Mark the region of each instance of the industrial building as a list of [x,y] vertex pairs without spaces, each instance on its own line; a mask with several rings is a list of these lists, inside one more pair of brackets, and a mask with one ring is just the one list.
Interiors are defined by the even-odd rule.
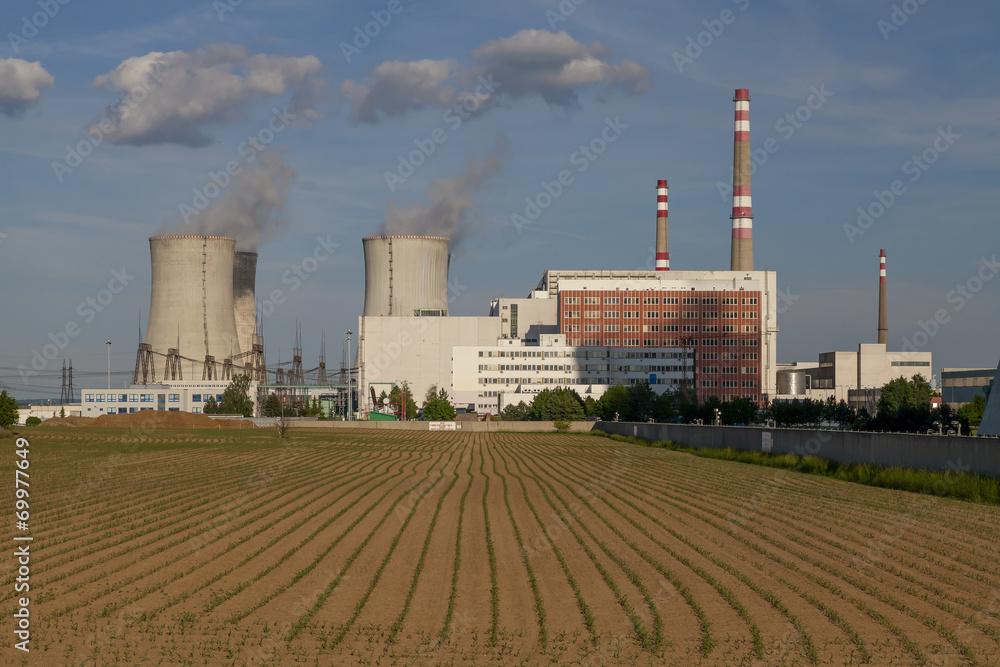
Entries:
[[838,401],[843,400],[856,409],[864,408],[873,414],[879,397],[879,389],[894,378],[908,378],[920,373],[930,382],[932,363],[932,352],[908,351],[892,352],[887,349],[886,255],[884,248],[880,253],[877,343],[860,343],[856,351],[839,351],[820,353],[817,362],[782,363],[778,365],[776,401],[808,398],[825,401],[829,396]]
[[941,390],[943,402],[949,405],[952,409],[956,410],[973,401],[976,395],[982,395],[986,397],[993,383],[996,370],[995,368],[981,368],[977,369],[963,368],[941,368]]

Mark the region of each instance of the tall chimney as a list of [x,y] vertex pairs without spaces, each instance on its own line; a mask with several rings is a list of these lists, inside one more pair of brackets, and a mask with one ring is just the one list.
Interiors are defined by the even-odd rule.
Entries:
[[669,271],[668,211],[668,187],[667,180],[657,180],[657,223],[656,228],[655,265],[656,271]]
[[733,177],[732,238],[731,271],[753,271],[753,262],[751,186],[751,157],[749,143],[749,107],[750,97],[748,89],[737,89],[734,96],[735,108],[734,160]]
[[878,323],[878,344],[887,344],[887,316],[886,293],[886,264],[885,251],[883,248],[880,252],[879,302]]

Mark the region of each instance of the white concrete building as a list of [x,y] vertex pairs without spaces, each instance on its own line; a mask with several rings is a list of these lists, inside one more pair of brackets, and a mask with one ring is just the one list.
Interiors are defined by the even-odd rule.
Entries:
[[75,402],[74,404],[52,405],[48,405],[32,404],[27,407],[18,407],[18,423],[24,425],[28,417],[34,417],[45,420],[55,417],[60,417],[62,413],[67,417],[81,415],[81,404]]
[[837,401],[844,400],[857,406],[866,406],[870,410],[875,391],[895,378],[908,378],[920,373],[930,382],[932,363],[932,352],[892,352],[887,350],[885,344],[869,344],[861,343],[856,351],[840,351],[821,353],[817,362],[803,362],[779,365],[778,372],[779,392],[774,396],[778,400],[791,400],[795,398],[810,398],[816,400],[825,400],[831,396]]
[[489,346],[454,347],[453,377],[454,401],[458,405],[475,404],[478,414],[499,414],[506,406],[523,401],[530,404],[538,392],[560,388],[572,388],[583,398],[599,399],[612,385],[632,385],[648,380],[657,393],[680,389],[685,376],[691,381],[694,369],[694,351],[679,348],[632,350],[605,347],[587,348],[568,346],[562,334],[542,334],[537,345],[518,339],[502,339]]
[[[161,384],[134,385],[127,389],[81,389],[81,402],[80,415],[86,417],[95,417],[105,414],[123,414],[134,413],[145,410],[178,411],[198,414],[203,412],[204,405],[212,396],[219,403],[225,390],[229,385],[230,381],[178,381]],[[256,406],[257,388],[256,383],[251,383],[250,395]]]

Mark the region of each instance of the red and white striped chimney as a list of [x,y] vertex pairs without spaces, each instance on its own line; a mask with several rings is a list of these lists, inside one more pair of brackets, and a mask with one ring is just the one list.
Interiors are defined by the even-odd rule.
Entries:
[[655,265],[656,271],[669,271],[668,213],[668,189],[667,180],[657,180],[657,224],[656,228]]
[[887,344],[887,316],[886,293],[886,262],[885,251],[883,248],[880,253],[879,303],[878,326],[878,344]]
[[731,271],[753,271],[753,261],[751,183],[751,156],[749,142],[749,107],[750,97],[748,89],[737,89],[734,96],[735,108],[734,160],[733,177],[732,236]]

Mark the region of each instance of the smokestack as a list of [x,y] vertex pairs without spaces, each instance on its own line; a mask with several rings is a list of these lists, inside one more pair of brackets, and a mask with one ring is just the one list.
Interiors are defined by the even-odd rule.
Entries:
[[748,89],[736,89],[734,98],[735,108],[734,160],[733,177],[732,236],[731,271],[753,271],[753,262],[751,186],[751,157],[749,143],[749,107],[750,97]]
[[878,323],[878,344],[887,344],[887,316],[886,293],[886,263],[885,251],[883,248],[880,252],[879,302]]
[[657,180],[657,215],[655,256],[655,265],[656,271],[669,271],[668,211],[668,187],[667,180]]

